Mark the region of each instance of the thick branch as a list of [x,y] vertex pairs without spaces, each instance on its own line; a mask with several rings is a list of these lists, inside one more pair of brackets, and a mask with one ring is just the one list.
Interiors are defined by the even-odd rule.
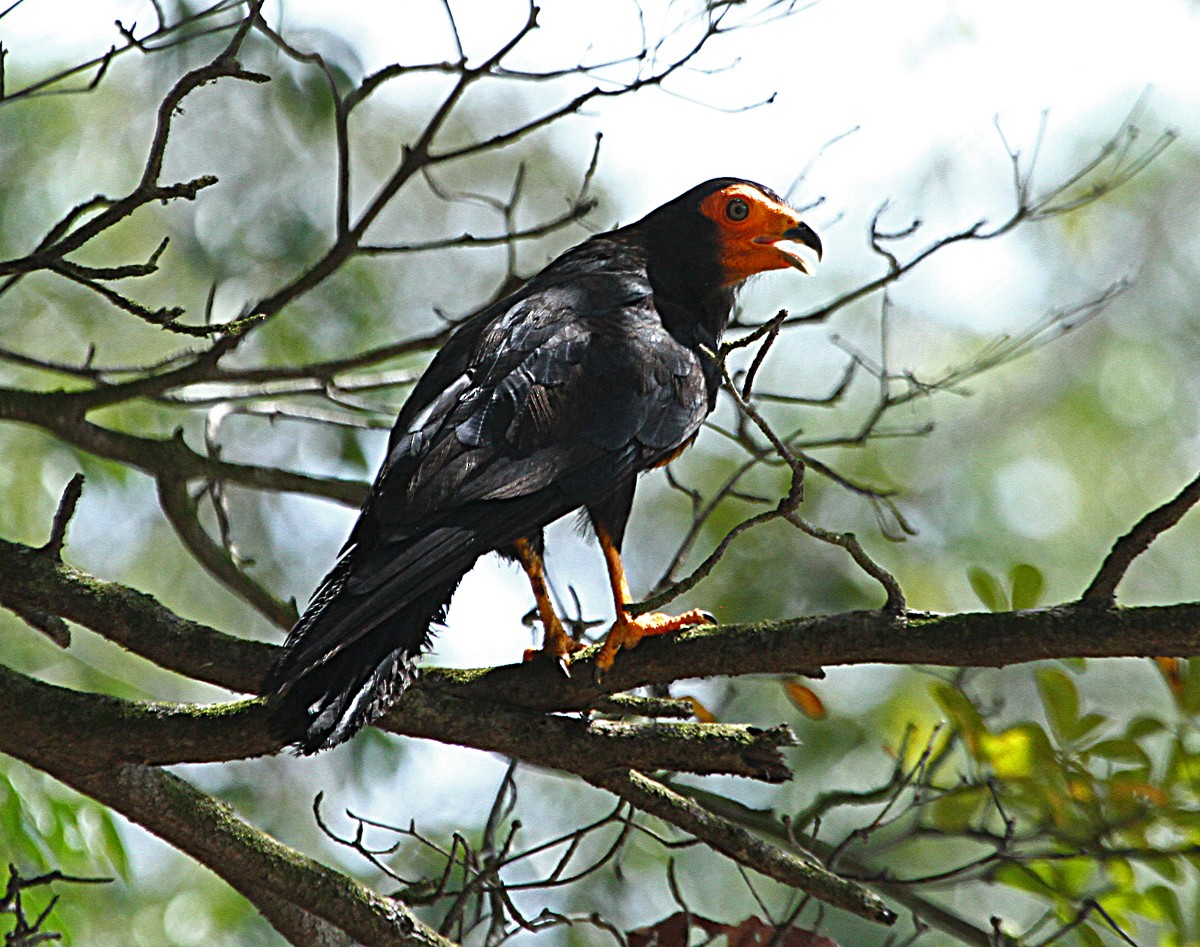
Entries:
[[[538,711],[585,710],[612,692],[691,677],[790,672],[819,666],[881,663],[997,667],[1028,661],[1069,657],[1200,656],[1200,601],[1175,605],[1104,609],[1078,603],[1021,612],[938,615],[911,613],[905,618],[869,611],[697,629],[646,640],[634,651],[624,653],[598,686],[590,670],[595,648],[577,654],[570,679],[547,661],[472,670],[427,669],[413,692],[435,693]],[[82,624],[163,666],[235,689],[254,692],[275,650],[264,644],[240,640],[178,617],[148,596],[114,583],[105,583],[18,544],[0,541],[0,601],[9,607],[26,606]]]
[[[781,782],[792,776],[779,750],[797,743],[788,727],[764,729],[733,724],[633,723],[582,719],[499,707],[442,694],[413,692],[411,691],[381,725],[404,734],[493,751],[537,765],[584,774],[630,765],[702,774],[723,773]],[[26,746],[98,760],[166,765],[184,762],[216,762],[276,753],[282,747],[267,733],[265,704],[257,700],[207,706],[138,702],[80,692],[40,682],[0,666],[0,722],[11,738]]]
[[[806,618],[701,628],[643,641],[636,651],[622,655],[604,678],[604,690],[621,690],[693,677],[795,672],[820,666],[874,664],[920,664],[950,666],[1000,667],[1028,661],[1069,657],[1200,656],[1200,602],[1168,606],[1102,609],[1076,604],[1020,612],[943,615],[912,613],[902,619],[881,611],[861,611]],[[421,687],[452,687],[456,693],[543,710],[564,710],[585,708],[602,691],[591,681],[590,664],[597,648],[576,654],[570,681],[546,669],[513,666],[467,671],[426,671]]]
[[607,789],[641,809],[687,831],[714,849],[783,883],[800,889],[824,901],[863,917],[884,924],[893,924],[897,916],[875,895],[858,885],[840,878],[819,865],[764,842],[740,826],[713,813],[691,800],[634,770],[628,770],[591,779],[594,785]]
[[39,745],[26,744],[15,731],[5,729],[0,735],[0,750],[21,759],[108,806],[157,835],[210,868],[262,910],[282,930],[295,932],[303,923],[292,905],[316,919],[309,927],[318,927],[322,921],[344,931],[361,944],[452,947],[452,943],[421,923],[402,902],[386,898],[341,873],[325,867],[239,820],[228,806],[200,792],[178,777],[150,766],[79,760],[66,745],[52,741]]
[[0,603],[9,608],[40,602],[47,604],[54,614],[90,628],[112,641],[164,667],[194,679],[244,693],[254,693],[277,648],[272,645],[227,634],[175,614],[151,596],[118,583],[104,581],[26,546],[0,541]]

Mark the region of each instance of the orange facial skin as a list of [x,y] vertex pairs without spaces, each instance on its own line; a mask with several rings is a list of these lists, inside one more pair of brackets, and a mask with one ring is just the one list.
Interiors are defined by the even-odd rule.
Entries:
[[750,184],[737,183],[717,191],[702,200],[700,211],[716,223],[720,242],[719,260],[725,275],[725,285],[731,286],[757,273],[792,266],[810,275],[813,255],[820,261],[822,248],[819,238],[801,219],[796,211]]

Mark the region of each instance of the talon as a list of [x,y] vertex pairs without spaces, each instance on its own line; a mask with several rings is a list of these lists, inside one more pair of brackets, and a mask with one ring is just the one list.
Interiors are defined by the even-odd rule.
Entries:
[[560,669],[564,676],[570,679],[571,675],[568,663],[568,660],[566,656],[559,656],[556,663],[559,669]]
[[720,624],[717,618],[711,611],[702,609],[695,610],[697,614],[705,619],[705,624],[716,625]]

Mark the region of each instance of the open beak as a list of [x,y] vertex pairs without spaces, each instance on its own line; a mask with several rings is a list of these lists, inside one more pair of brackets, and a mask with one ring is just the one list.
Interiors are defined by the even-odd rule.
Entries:
[[807,275],[812,275],[817,262],[821,261],[823,249],[820,239],[808,225],[801,222],[787,230],[780,237],[762,236],[754,238],[754,243],[771,246],[783,255],[789,264]]

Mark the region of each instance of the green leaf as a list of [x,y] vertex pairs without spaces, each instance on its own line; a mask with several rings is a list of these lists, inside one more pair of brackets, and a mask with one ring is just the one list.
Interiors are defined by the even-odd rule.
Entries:
[[363,451],[358,432],[350,429],[345,429],[341,432],[340,441],[340,459],[357,471],[365,471],[368,466],[367,459]]
[[105,857],[112,869],[122,878],[128,880],[129,876],[129,868],[128,857],[121,837],[117,828],[113,814],[108,809],[101,809],[97,812],[99,820],[99,830],[102,837]]
[[1083,715],[1079,720],[1076,729],[1075,739],[1081,739],[1100,726],[1108,722],[1109,718],[1105,715],[1092,712]]
[[1143,894],[1143,907],[1141,912],[1150,919],[1162,923],[1167,923],[1177,931],[1183,933],[1183,917],[1178,897],[1174,890],[1162,885],[1155,885],[1146,890]]
[[994,876],[996,881],[1009,887],[1035,895],[1041,898],[1046,898],[1052,895],[1051,887],[1045,878],[1046,866],[1034,863],[1025,865],[1020,865],[1013,863],[1005,863],[996,869]]
[[954,834],[962,832],[977,820],[991,800],[991,793],[985,785],[975,785],[954,790],[933,801],[928,810],[932,821],[935,827],[948,834]]
[[1089,924],[1085,922],[1077,927],[1074,932],[1077,940],[1084,947],[1105,947],[1104,940],[1094,928]]
[[1200,713],[1200,658],[1192,657],[1186,663],[1186,667],[1183,690],[1178,699],[1181,707],[1188,714],[1194,716]]
[[967,574],[971,587],[984,606],[991,612],[1003,612],[1008,610],[1008,602],[1000,582],[994,575],[981,567],[973,566],[967,569]]
[[1111,858],[1105,863],[1108,876],[1114,887],[1116,893],[1129,893],[1136,891],[1136,878],[1132,867],[1127,859],[1121,858]]
[[1079,737],[1079,700],[1078,691],[1073,680],[1063,671],[1053,668],[1042,668],[1037,673],[1037,686],[1047,718],[1054,733],[1063,741],[1069,741]]
[[1176,884],[1180,882],[1182,874],[1179,862],[1175,857],[1162,856],[1144,859],[1142,864],[1169,882]]
[[1011,603],[1014,610],[1034,609],[1040,603],[1045,587],[1045,580],[1041,570],[1030,564],[1022,563],[1014,566],[1010,571]]
[[1150,760],[1147,754],[1135,741],[1125,738],[1115,738],[1098,742],[1088,749],[1088,754],[1116,763],[1124,763],[1150,767]]
[[1161,732],[1166,729],[1166,725],[1159,719],[1147,716],[1138,716],[1132,720],[1126,729],[1126,738],[1136,740],[1141,740],[1147,737]]
[[972,754],[978,754],[979,737],[986,729],[980,713],[962,691],[949,684],[939,682],[930,687],[934,698],[966,740],[967,746]]
[[982,734],[980,738],[981,755],[990,763],[997,777],[1003,780],[1012,779],[1028,779],[1037,774],[1043,778],[1054,759],[1053,750],[1045,733],[1039,725],[1027,723],[1011,727],[997,734]]

